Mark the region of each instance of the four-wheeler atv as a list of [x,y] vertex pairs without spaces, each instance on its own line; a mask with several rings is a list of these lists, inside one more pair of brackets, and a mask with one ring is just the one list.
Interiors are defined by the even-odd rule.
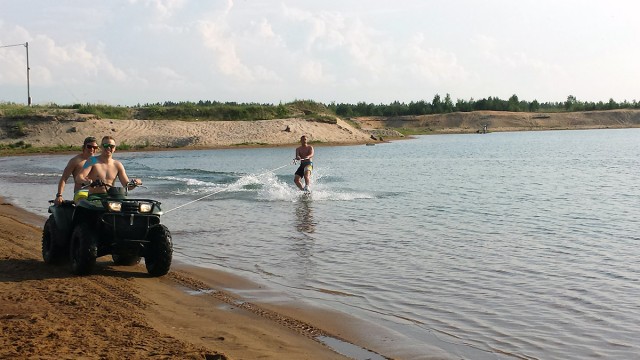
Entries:
[[[169,271],[172,259],[172,242],[170,233],[166,226],[160,224],[161,209],[160,202],[153,200],[128,198],[126,188],[112,187],[98,180],[87,186],[104,186],[107,192],[107,197],[99,200],[81,200],[76,204],[72,201],[65,201],[59,205],[52,204],[48,210],[51,214],[43,229],[42,248],[43,259],[47,263],[55,263],[70,260],[72,273],[79,275],[91,274],[97,258],[110,254],[116,265],[136,265],[144,256],[147,272],[153,276],[163,276]],[[135,187],[135,183],[130,183],[130,187]]]

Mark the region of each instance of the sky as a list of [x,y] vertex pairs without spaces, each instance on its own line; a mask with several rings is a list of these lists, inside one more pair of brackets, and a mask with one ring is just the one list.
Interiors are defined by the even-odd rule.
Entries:
[[[226,102],[279,104],[299,100],[311,100],[323,103],[364,103],[385,104],[393,102],[430,101],[437,95],[466,100],[497,97],[505,100],[516,94],[523,101],[564,102],[570,94],[580,101],[640,101],[640,1],[632,0],[277,0],[1,0],[0,5],[0,102],[26,104],[29,92],[33,104],[89,104],[127,105],[206,100]],[[27,50],[30,69],[27,73]]]

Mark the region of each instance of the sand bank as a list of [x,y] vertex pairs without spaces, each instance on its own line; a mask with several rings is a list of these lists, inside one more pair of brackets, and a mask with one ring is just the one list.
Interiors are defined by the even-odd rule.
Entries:
[[[75,145],[79,147],[87,136],[101,137],[107,135],[114,137],[119,145],[125,144],[138,147],[165,148],[214,148],[248,146],[277,146],[298,144],[301,135],[307,135],[311,144],[356,144],[372,142],[371,135],[367,132],[356,128],[341,119],[336,119],[336,124],[297,118],[276,120],[242,121],[189,121],[167,120],[113,120],[82,116],[61,119],[46,117],[42,118],[22,119],[19,124],[14,120],[0,117],[0,144],[11,144],[21,141],[35,147],[49,147]],[[19,126],[19,133],[14,129]]]

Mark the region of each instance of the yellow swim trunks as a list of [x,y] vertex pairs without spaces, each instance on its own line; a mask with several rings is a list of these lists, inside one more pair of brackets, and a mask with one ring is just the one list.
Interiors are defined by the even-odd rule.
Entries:
[[74,195],[74,203],[78,203],[80,200],[85,199],[88,197],[89,193],[88,189],[80,189],[82,190],[78,190]]

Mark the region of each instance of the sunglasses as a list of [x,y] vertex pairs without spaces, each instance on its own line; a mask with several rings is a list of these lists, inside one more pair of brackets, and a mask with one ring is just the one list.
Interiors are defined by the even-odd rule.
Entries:
[[87,150],[88,149],[92,149],[95,150],[99,149],[99,146],[86,145]]
[[104,149],[111,148],[111,149],[115,149],[116,145],[105,143],[106,144],[102,144],[102,146]]

